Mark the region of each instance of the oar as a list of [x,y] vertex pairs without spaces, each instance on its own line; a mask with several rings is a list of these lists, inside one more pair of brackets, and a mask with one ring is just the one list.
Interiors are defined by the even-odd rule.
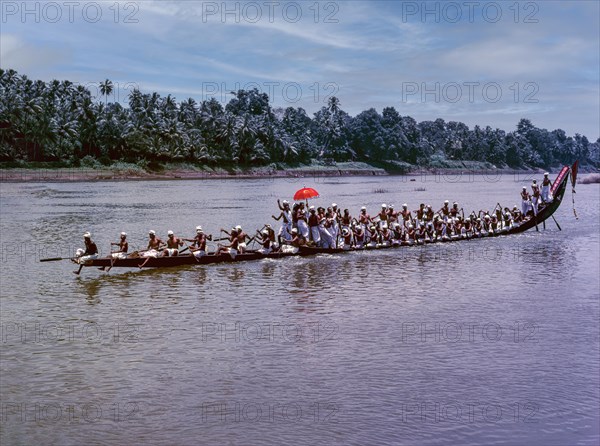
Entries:
[[62,258],[59,257],[55,258],[49,258],[41,259],[38,261],[43,262],[57,261],[64,260],[69,260],[73,259],[71,257],[67,258]]
[[552,214],[552,218],[556,224],[559,230],[562,231],[561,227],[560,226],[554,216]]
[[190,252],[191,256],[195,259],[198,264],[199,262],[198,256],[197,258],[194,253],[191,249],[189,245],[186,242],[185,246],[186,246],[180,253],[180,254],[188,250],[190,250]]

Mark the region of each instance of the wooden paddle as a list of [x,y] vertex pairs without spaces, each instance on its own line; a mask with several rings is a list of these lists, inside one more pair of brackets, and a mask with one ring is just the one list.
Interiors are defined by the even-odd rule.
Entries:
[[552,214],[552,218],[556,224],[559,230],[559,231],[563,231],[562,230],[560,226],[554,216]]
[[74,259],[70,257],[68,258],[64,258],[58,257],[56,258],[49,258],[41,259],[38,261],[43,262],[57,261],[64,260],[69,260]]

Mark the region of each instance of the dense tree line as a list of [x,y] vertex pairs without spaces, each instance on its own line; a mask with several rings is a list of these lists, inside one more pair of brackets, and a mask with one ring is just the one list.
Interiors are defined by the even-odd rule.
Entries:
[[385,107],[381,114],[372,108],[352,117],[342,110],[339,100],[334,97],[311,117],[301,108],[272,109],[268,95],[257,90],[233,92],[233,98],[224,106],[214,98],[199,103],[191,98],[178,103],[172,95],[146,94],[134,89],[128,97],[128,108],[117,102],[107,102],[114,86],[108,79],[100,84],[100,91],[106,101],[97,101],[86,88],[68,81],[34,81],[12,70],[0,70],[0,161],[61,161],[76,166],[83,157],[90,156],[106,164],[119,160],[130,162],[154,163],[182,161],[213,166],[255,166],[273,163],[304,163],[314,159],[384,163],[399,161],[427,167],[433,157],[455,160],[488,161],[499,167],[543,167],[571,163],[576,159],[598,166],[600,161],[600,139],[593,144],[583,135],[568,136],[560,129],[549,131],[535,127],[528,119],[521,119],[514,132],[476,126],[471,130],[464,123],[441,120],[417,122],[409,116],[403,116],[393,107]]

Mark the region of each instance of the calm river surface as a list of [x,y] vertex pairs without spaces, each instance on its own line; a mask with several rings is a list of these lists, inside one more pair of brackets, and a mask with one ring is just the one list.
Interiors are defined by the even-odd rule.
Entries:
[[1,445],[179,444],[442,445],[598,445],[599,439],[599,270],[600,188],[596,185],[578,185],[576,196],[577,222],[573,215],[570,189],[556,215],[562,231],[550,220],[543,231],[485,240],[376,252],[158,270],[113,270],[108,274],[87,267],[77,278],[69,261],[39,263],[38,258],[68,256],[82,245],[82,233],[90,230],[102,253],[126,230],[132,249],[144,246],[149,228],[166,238],[167,229],[191,238],[198,223],[211,233],[239,223],[250,232],[270,221],[278,198],[289,199],[303,185],[314,187],[322,194],[313,204],[328,205],[333,201],[355,213],[365,204],[373,215],[383,201],[416,209],[421,201],[440,207],[444,199],[456,200],[468,210],[518,204],[520,187],[531,182],[531,177],[437,177],[431,175],[411,181],[403,177],[309,178],[298,180],[235,180],[1,184],[1,406]]

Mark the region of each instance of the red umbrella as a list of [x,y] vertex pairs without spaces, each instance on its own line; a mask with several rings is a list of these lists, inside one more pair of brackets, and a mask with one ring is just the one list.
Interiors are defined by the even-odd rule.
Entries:
[[310,198],[314,198],[319,197],[319,194],[315,189],[311,188],[304,187],[296,192],[294,195],[293,199],[296,201],[306,200]]

